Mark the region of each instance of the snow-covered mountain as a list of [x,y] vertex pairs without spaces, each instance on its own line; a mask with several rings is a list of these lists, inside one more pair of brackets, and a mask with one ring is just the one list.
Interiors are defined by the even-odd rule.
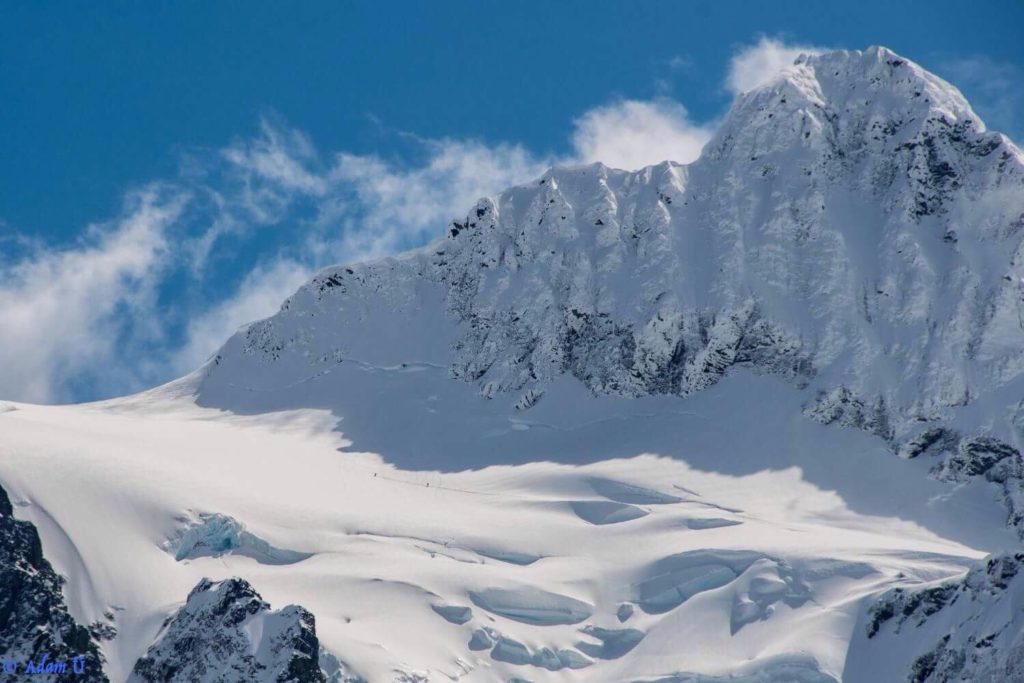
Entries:
[[0,417],[0,483],[11,494],[17,516],[36,525],[46,557],[69,582],[49,598],[82,624],[105,623],[107,637],[91,639],[111,680],[296,681],[881,681],[1024,680],[1017,580],[1024,512],[1024,155],[1004,136],[988,131],[955,88],[884,48],[803,57],[773,82],[739,97],[699,160],[686,166],[668,162],[630,174],[598,165],[553,169],[540,180],[482,200],[429,247],[392,258],[324,270],[286,301],[277,315],[243,328],[198,372],[158,390],[101,404],[49,408],[11,404]]

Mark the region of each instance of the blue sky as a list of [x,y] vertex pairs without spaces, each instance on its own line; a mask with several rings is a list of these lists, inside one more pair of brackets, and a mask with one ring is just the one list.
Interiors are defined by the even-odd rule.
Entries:
[[686,162],[695,156],[734,96],[800,50],[886,45],[958,85],[989,125],[1020,141],[1024,135],[1024,2],[803,2],[444,2],[346,2],[4,3],[0,22],[0,398],[49,402],[91,399],[131,391],[173,378],[200,363],[237,325],[268,313],[314,269],[338,261],[392,253],[440,235],[448,219],[466,211],[476,197],[531,178],[549,164],[599,160],[630,168],[669,156]]

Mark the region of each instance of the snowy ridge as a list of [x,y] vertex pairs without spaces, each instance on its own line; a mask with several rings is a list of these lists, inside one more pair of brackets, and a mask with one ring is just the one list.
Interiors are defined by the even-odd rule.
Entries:
[[255,324],[226,345],[199,389],[201,403],[237,408],[222,392],[224,385],[269,389],[304,382],[348,359],[387,366],[423,361],[447,367],[454,377],[476,383],[484,395],[513,390],[535,398],[558,376],[572,374],[595,393],[634,396],[669,393],[685,396],[713,384],[730,366],[745,365],[785,377],[820,394],[809,412],[823,420],[836,412],[837,393],[862,405],[867,416],[848,420],[888,439],[910,440],[935,424],[955,419],[970,432],[981,430],[1020,447],[1020,407],[1003,402],[1024,371],[1024,253],[1024,161],[1006,137],[987,131],[956,89],[883,48],[841,52],[801,60],[777,82],[740,97],[700,160],[686,167],[669,162],[634,173],[594,166],[553,170],[538,182],[481,201],[465,220],[451,224],[445,241],[398,258],[324,271],[288,301],[280,314]]
[[87,406],[19,406],[0,415],[0,482],[22,505],[15,514],[38,527],[46,557],[66,577],[66,609],[80,623],[93,623],[117,605],[117,636],[99,643],[110,679],[277,680],[298,660],[308,680],[421,683],[437,681],[855,683],[953,680],[1012,671],[1020,657],[1015,568],[1024,511],[1022,489],[1024,158],[1007,138],[987,131],[956,89],[882,47],[803,58],[774,82],[740,97],[697,163],[666,163],[629,174],[600,165],[552,170],[536,181],[482,200],[431,246],[390,259],[325,269],[285,302],[280,312],[239,332],[194,375],[141,395]]

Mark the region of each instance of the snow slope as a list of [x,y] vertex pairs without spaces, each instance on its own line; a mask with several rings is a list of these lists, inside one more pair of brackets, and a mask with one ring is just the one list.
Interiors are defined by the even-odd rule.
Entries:
[[[83,625],[114,613],[118,636],[100,643],[110,680],[126,680],[146,652],[173,664],[176,642],[213,637],[230,644],[231,661],[255,667],[287,615],[313,614],[322,670],[334,681],[912,681],[920,657],[963,646],[941,638],[968,619],[986,624],[1012,597],[914,615],[921,627],[883,620],[869,639],[869,626],[897,590],[977,582],[983,557],[1020,546],[1022,386],[1021,248],[1024,237],[1024,158],[1008,139],[986,129],[954,88],[883,48],[802,58],[775,82],[740,97],[698,161],[686,167],[669,162],[631,174],[597,165],[551,171],[538,181],[484,200],[430,247],[390,259],[327,269],[289,298],[277,315],[241,329],[203,369],[145,394],[92,405],[52,407],[11,404],[0,415],[0,479],[20,518],[36,524],[48,560],[65,576],[67,609]],[[278,611],[204,634],[164,620],[204,610],[182,605],[195,587],[238,576]],[[992,662],[1014,659],[1023,621],[1010,610]],[[216,670],[221,658],[206,652],[200,671]]]
[[[123,680],[157,635],[163,621],[202,578],[245,577],[272,606],[299,604],[315,615],[320,643],[367,681],[432,680],[612,681],[653,679],[682,672],[713,674],[777,667],[799,671],[810,680],[838,680],[844,670],[847,646],[867,597],[895,584],[953,578],[986,553],[1015,543],[990,483],[958,487],[926,477],[926,462],[896,459],[876,437],[814,423],[800,414],[799,395],[777,379],[737,374],[688,399],[592,399],[569,383],[543,401],[553,425],[506,422],[509,435],[567,433],[559,442],[585,460],[589,449],[620,448],[631,455],[577,465],[543,462],[450,473],[402,470],[375,454],[345,451],[344,422],[315,410],[238,417],[165,397],[90,407],[23,407],[3,415],[0,474],[23,516],[39,526],[49,558],[70,578],[67,591],[72,612],[87,623],[115,609],[119,636],[105,645],[111,680]],[[289,565],[230,550],[178,560],[165,543],[179,536],[185,515],[227,515],[270,546],[309,557]],[[579,512],[580,502],[643,512],[643,516],[598,525]],[[545,651],[573,651],[586,668],[550,671],[542,664]],[[473,400],[473,388],[438,377],[435,383]],[[628,651],[616,639],[626,628],[643,638]],[[432,608],[469,608],[469,620],[447,616]],[[497,432],[477,440],[480,451],[507,438]],[[569,408],[587,401],[590,414],[576,423]],[[494,645],[473,651],[474,636]],[[667,453],[658,445],[679,444]]]
[[884,679],[894,660],[908,663],[907,669],[915,680],[968,680],[977,683],[994,683],[1024,679],[1024,631],[1019,624],[1024,554],[1017,552],[993,556],[962,578],[954,581],[928,582],[908,588],[896,588],[889,591],[871,608],[864,631],[855,638],[850,659],[852,668],[863,678]]

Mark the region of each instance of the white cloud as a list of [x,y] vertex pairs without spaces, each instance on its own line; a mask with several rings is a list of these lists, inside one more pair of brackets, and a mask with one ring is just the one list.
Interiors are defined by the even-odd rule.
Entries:
[[1018,144],[1024,143],[1024,126],[1021,121],[1024,110],[1024,92],[1019,85],[1024,82],[1024,69],[1012,63],[995,61],[986,56],[949,58],[942,66],[942,72],[967,95],[972,105],[990,128],[1007,134]]
[[824,51],[824,48],[802,45],[788,45],[777,39],[762,37],[757,44],[740,49],[731,59],[726,82],[727,89],[735,95],[746,92],[771,81],[787,68],[793,65],[794,61],[802,54],[818,54]]
[[307,194],[321,195],[326,189],[325,181],[306,167],[316,159],[316,152],[311,142],[302,132],[282,126],[275,126],[266,118],[262,118],[259,135],[253,139],[239,141],[220,152],[233,167],[248,171],[247,183],[253,178],[261,179],[284,191],[297,191]]
[[91,226],[81,247],[62,250],[36,250],[0,273],[0,395],[12,399],[43,402],[66,400],[72,397],[72,383],[86,378],[95,383],[112,382],[123,386],[131,384],[135,368],[128,367],[118,355],[122,347],[159,335],[160,329],[151,325],[154,288],[164,266],[167,249],[165,230],[181,209],[183,198],[175,194],[166,198],[156,186],[130,195],[125,216],[110,225]]
[[650,101],[625,100],[590,110],[576,120],[572,140],[579,162],[600,161],[611,167],[634,170],[667,160],[688,163],[696,160],[712,132],[709,128],[691,123],[684,107],[676,101],[668,99],[658,99]]
[[344,188],[345,192],[337,193],[338,201],[324,207],[321,224],[342,219],[347,225],[340,244],[340,257],[345,260],[376,257],[441,235],[447,222],[453,218],[462,217],[480,197],[497,192],[511,185],[526,182],[543,173],[551,161],[535,157],[519,145],[500,144],[489,146],[477,141],[440,140],[424,142],[427,159],[419,166],[410,166],[386,162],[379,157],[338,154],[329,175],[332,185]]
[[175,371],[180,374],[188,373],[198,367],[240,327],[247,323],[269,316],[278,310],[285,299],[307,280],[313,272],[308,266],[289,259],[280,259],[271,263],[257,266],[246,275],[234,294],[193,318],[187,325],[185,344],[173,354],[172,365]]

